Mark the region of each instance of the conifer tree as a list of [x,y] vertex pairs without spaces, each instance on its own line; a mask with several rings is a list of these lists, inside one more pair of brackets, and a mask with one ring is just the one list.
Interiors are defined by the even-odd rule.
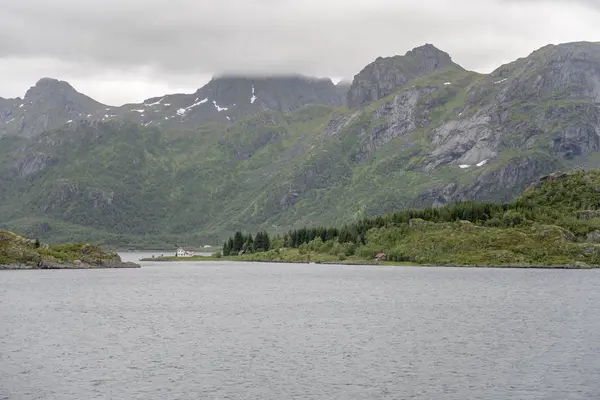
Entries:
[[232,250],[235,254],[239,253],[242,249],[245,241],[242,232],[238,231],[234,234]]

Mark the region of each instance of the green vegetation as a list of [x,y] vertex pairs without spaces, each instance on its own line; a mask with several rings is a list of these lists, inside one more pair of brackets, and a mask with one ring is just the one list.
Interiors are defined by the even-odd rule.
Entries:
[[540,183],[527,189],[517,200],[508,204],[465,202],[437,208],[414,209],[390,214],[384,217],[366,218],[339,228],[304,228],[291,231],[276,239],[269,250],[241,256],[239,260],[254,261],[371,262],[384,252],[386,261],[441,265],[532,266],[569,266],[581,268],[600,264],[600,224],[600,171],[559,173],[543,178]]
[[32,240],[24,238],[8,231],[0,230],[0,269],[8,268],[25,269],[41,268],[41,269],[109,267],[113,268],[124,267],[135,267],[135,264],[122,263],[117,253],[107,251],[98,246],[87,244],[72,244],[54,245],[42,244],[38,239]]
[[268,251],[271,247],[270,238],[267,232],[258,232],[254,238],[252,234],[245,235],[241,232],[237,231],[234,236],[224,243],[222,250],[222,255],[227,256],[234,255],[249,254]]

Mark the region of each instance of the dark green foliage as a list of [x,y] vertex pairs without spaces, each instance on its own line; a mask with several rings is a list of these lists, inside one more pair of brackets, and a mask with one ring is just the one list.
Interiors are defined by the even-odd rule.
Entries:
[[234,234],[234,236],[232,240],[233,243],[231,251],[235,254],[241,251],[243,248],[245,242],[244,235],[239,231]]
[[267,232],[258,232],[256,235],[256,239],[254,244],[256,253],[257,252],[265,252],[270,250],[270,240],[269,236]]
[[257,233],[255,237],[250,234],[245,235],[239,231],[234,234],[233,238],[231,238],[223,245],[223,255],[228,256],[234,256],[240,254],[251,254],[257,252],[265,252],[269,251],[271,246],[269,234],[262,231]]

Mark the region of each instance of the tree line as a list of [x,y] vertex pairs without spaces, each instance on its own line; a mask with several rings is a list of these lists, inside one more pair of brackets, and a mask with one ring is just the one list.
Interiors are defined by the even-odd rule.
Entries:
[[265,252],[269,250],[271,246],[271,241],[268,232],[259,232],[253,237],[252,233],[244,234],[240,231],[236,231],[234,236],[229,238],[223,245],[223,256],[231,256],[250,253]]
[[[411,220],[416,219],[437,223],[454,222],[460,220],[469,221],[475,224],[490,226],[502,226],[507,227],[516,226],[527,220],[544,220],[549,210],[521,200],[511,203],[505,203],[501,204],[469,201],[455,203],[439,207],[427,207],[419,209],[410,209],[381,216],[364,218],[354,223],[344,225],[340,228],[332,227],[305,227],[289,231],[282,237],[278,236],[273,240],[287,248],[298,248],[319,238],[323,243],[335,240],[340,243],[353,243],[357,245],[367,245],[367,232],[373,228],[398,227],[409,224]],[[270,250],[271,242],[266,232],[259,232],[254,239],[251,234],[245,235],[240,232],[237,233],[224,244],[223,255],[234,255],[243,252],[261,252]]]

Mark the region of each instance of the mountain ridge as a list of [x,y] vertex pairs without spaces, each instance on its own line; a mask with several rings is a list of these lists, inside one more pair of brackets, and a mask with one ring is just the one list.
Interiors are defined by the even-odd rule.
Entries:
[[[144,100],[142,103],[130,103],[117,107],[104,105],[78,92],[69,83],[51,78],[42,78],[28,91],[23,99],[0,99],[0,135],[20,135],[30,137],[75,121],[88,120],[98,120],[103,121],[119,119],[131,121],[144,125],[193,127],[207,119],[211,119],[227,123],[266,108],[287,112],[309,104],[323,104],[336,106],[344,104],[343,97],[331,80],[307,77],[299,75],[283,75],[271,77],[218,76],[193,93],[187,94],[168,94]],[[30,107],[34,110],[28,113]]]
[[[129,104],[122,111],[99,110],[96,118],[72,121],[34,136],[0,135],[0,225],[13,231],[68,241],[80,234],[111,243],[171,243],[181,240],[218,242],[231,231],[264,229],[274,233],[304,225],[339,224],[412,207],[439,205],[462,200],[509,201],[537,178],[560,169],[600,167],[600,110],[597,104],[600,87],[600,43],[579,42],[543,48],[485,75],[468,71],[451,61],[450,56],[430,45],[391,59],[380,59],[376,68],[365,68],[354,82],[355,93],[375,96],[360,106],[346,105],[331,81],[313,87],[309,81],[298,84],[311,101],[279,103],[276,109],[256,105],[265,94],[257,84],[252,95],[252,81],[238,82],[239,94],[225,80],[174,99],[158,97],[147,100],[144,107]],[[270,93],[288,94],[300,93],[295,86],[277,85]],[[248,111],[235,114],[233,104],[249,104]],[[177,110],[201,103],[178,115]],[[105,118],[106,112],[115,112],[115,118]],[[324,104],[314,104],[315,97]]]

